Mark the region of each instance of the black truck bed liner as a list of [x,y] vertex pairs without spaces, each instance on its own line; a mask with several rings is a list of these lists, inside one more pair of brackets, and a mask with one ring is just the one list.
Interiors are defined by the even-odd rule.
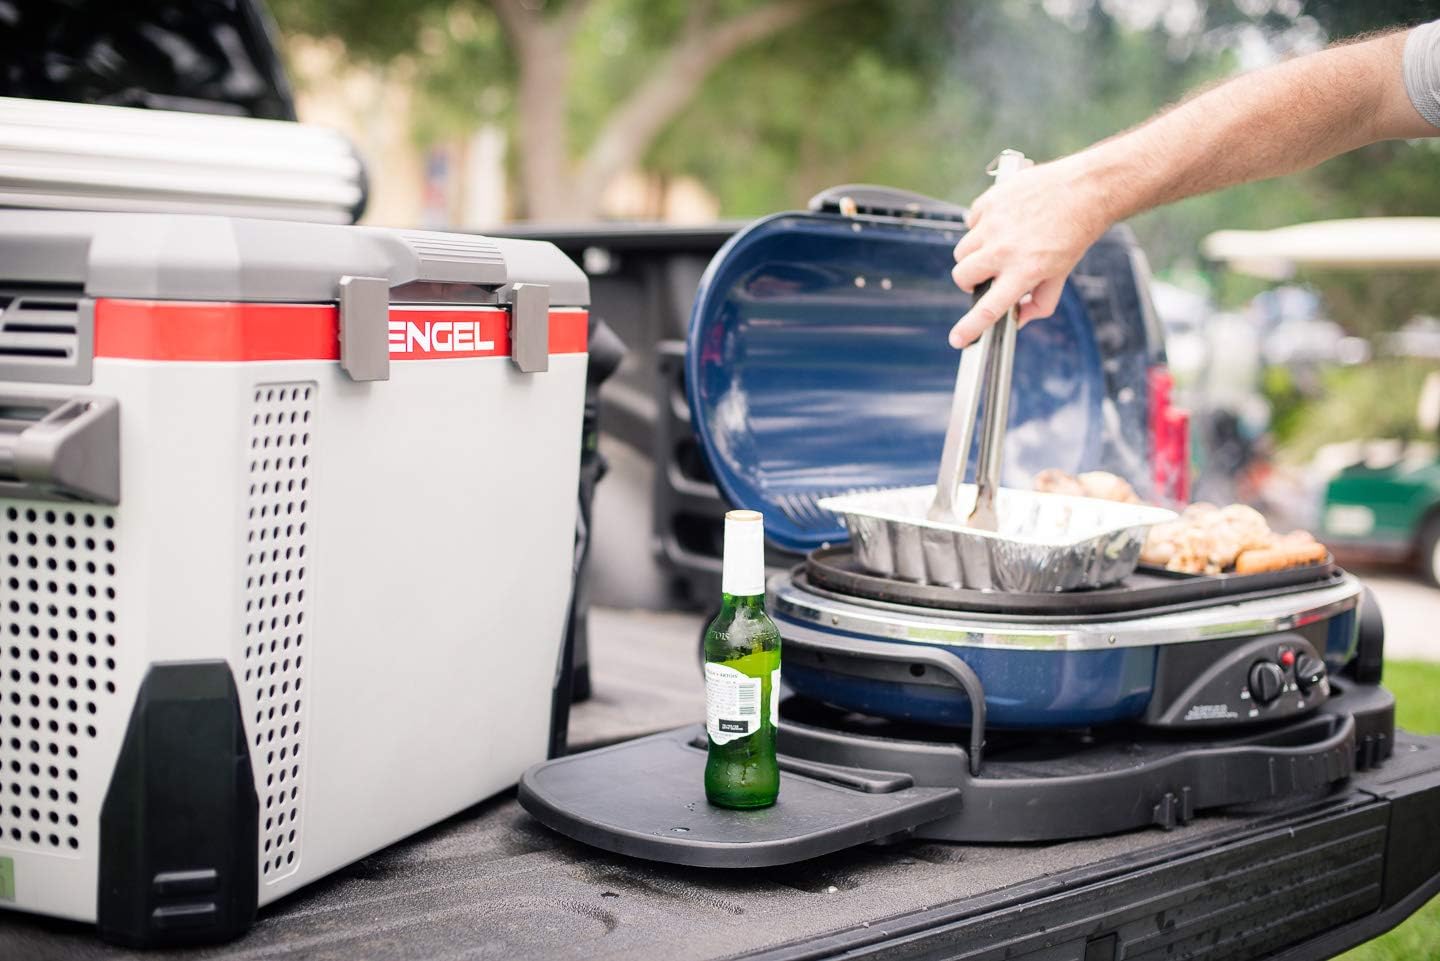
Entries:
[[[1440,740],[1401,734],[1392,759],[1333,794],[1296,805],[1203,817],[1170,833],[1154,830],[1052,845],[961,845],[915,841],[851,851],[788,867],[734,872],[675,867],[609,856],[553,835],[522,812],[510,795],[482,803],[411,839],[386,849],[262,911],[253,932],[234,944],[158,955],[170,959],[255,959],[662,958],[668,961],[745,956],[772,958],[999,958],[1070,961],[1164,957],[1320,959],[1390,928],[1440,889]],[[599,705],[576,714],[577,735],[591,743],[632,735],[647,699],[661,725],[684,721],[698,693],[675,689],[694,661],[692,621],[602,612],[594,657]],[[115,959],[148,956],[102,945],[92,928],[9,913],[0,917],[0,959]],[[672,682],[659,698],[638,666],[643,662]]]

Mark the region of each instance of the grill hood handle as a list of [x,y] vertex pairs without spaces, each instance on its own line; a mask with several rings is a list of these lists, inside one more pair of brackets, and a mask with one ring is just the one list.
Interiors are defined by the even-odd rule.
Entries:
[[963,223],[968,210],[959,205],[910,191],[878,185],[851,184],[828,188],[813,196],[808,203],[808,210],[821,213],[837,213],[848,216],[864,215]]
[[968,766],[972,777],[980,777],[982,767],[987,713],[983,684],[974,669],[957,655],[938,646],[880,641],[827,633],[791,624],[782,640],[782,649],[794,661],[824,663],[832,670],[847,660],[861,662],[883,662],[901,682],[909,680],[910,666],[916,664],[934,668],[951,682],[947,685],[964,691],[971,708]]

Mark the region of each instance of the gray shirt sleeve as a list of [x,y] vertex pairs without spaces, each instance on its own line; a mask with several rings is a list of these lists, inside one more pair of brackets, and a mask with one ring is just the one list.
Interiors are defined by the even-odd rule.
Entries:
[[1403,73],[1406,89],[1411,101],[1420,115],[1433,126],[1440,128],[1440,21],[1434,21],[1417,27],[1410,31],[1405,44],[1403,59]]

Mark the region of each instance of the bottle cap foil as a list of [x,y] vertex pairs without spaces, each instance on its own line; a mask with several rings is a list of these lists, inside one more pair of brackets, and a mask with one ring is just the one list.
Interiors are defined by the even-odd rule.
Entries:
[[758,512],[749,510],[733,510],[725,515],[722,576],[722,589],[724,593],[737,596],[750,596],[763,594],[765,590],[764,546],[763,516]]

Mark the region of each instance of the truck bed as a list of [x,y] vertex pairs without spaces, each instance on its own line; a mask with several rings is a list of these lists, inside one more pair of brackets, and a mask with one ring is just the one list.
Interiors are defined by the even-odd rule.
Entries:
[[[1400,734],[1393,759],[1326,796],[1272,808],[1205,816],[1170,832],[1151,830],[1062,844],[977,846],[916,841],[859,849],[789,867],[744,871],[679,868],[607,855],[558,837],[520,811],[511,793],[486,801],[262,910],[253,931],[234,944],[163,954],[172,959],[254,959],[663,958],[667,961],[737,957],[1025,958],[1034,961],[1090,961],[1160,957],[1320,959],[1388,930],[1440,890],[1440,739]],[[596,695],[572,717],[573,743],[591,747],[696,720],[704,698],[695,661],[698,618],[601,610],[595,611],[591,647]],[[0,959],[138,958],[146,955],[105,946],[89,927],[9,913],[0,916]]]

